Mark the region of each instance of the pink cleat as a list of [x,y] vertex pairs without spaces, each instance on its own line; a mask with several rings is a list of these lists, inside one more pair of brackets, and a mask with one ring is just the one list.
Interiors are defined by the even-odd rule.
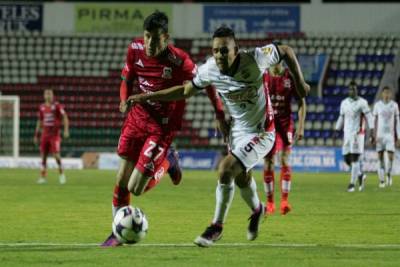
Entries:
[[167,161],[168,159],[170,165],[167,171],[170,177],[172,182],[174,185],[178,185],[181,181],[182,177],[182,173],[181,169],[179,165],[179,156],[177,152],[176,152],[174,148],[170,147],[170,148],[167,153]]
[[267,202],[265,209],[265,214],[268,215],[272,215],[275,211],[275,203],[273,202]]
[[109,237],[101,244],[101,247],[115,247],[123,245],[121,244],[123,243],[119,242],[115,235],[112,232]]

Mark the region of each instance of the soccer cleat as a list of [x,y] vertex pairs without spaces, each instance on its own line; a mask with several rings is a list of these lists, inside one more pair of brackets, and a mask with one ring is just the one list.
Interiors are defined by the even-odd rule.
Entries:
[[365,181],[367,177],[366,174],[362,173],[364,174],[362,174],[358,176],[359,188],[358,187],[359,191],[363,191],[365,186]]
[[123,243],[119,242],[115,235],[112,232],[109,237],[101,244],[101,247],[115,247],[123,245],[121,244]]
[[355,191],[355,187],[353,183],[352,185],[351,183],[348,185],[347,192],[354,192]]
[[222,231],[223,229],[222,225],[218,224],[210,224],[212,225],[208,226],[204,232],[194,240],[195,244],[201,247],[209,247],[212,245],[222,237]]
[[272,215],[275,211],[275,204],[274,202],[270,202],[268,201],[266,206],[265,209],[265,214],[270,215]]
[[282,215],[285,215],[291,211],[291,207],[289,203],[287,202],[289,201],[282,201],[280,207],[280,211]]
[[389,174],[387,177],[387,184],[386,182],[387,186],[392,186],[392,178]]
[[261,221],[264,216],[265,208],[263,204],[261,202],[258,208],[257,208],[249,218],[249,223],[247,235],[247,239],[251,241],[256,239],[258,235],[258,231],[259,225]]
[[386,183],[383,181],[382,180],[379,184],[379,188],[385,188],[386,187]]
[[66,178],[65,174],[60,174],[59,177],[59,183],[62,185],[66,183]]
[[170,147],[169,151],[168,149],[167,159],[169,163],[169,167],[167,171],[171,179],[171,180],[174,185],[178,185],[181,181],[182,177],[182,173],[181,169],[179,165],[179,156],[177,152],[176,152],[174,148]]
[[46,184],[47,183],[47,179],[43,177],[41,177],[37,180],[37,184]]

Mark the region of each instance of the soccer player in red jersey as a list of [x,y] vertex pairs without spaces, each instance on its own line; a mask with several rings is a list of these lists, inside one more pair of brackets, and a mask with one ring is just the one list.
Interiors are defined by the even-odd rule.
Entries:
[[[187,81],[191,81],[196,71],[195,65],[190,58],[188,54],[168,43],[169,38],[168,29],[168,18],[163,12],[154,12],[144,20],[144,37],[133,40],[128,49],[125,65],[122,71],[122,80],[120,88],[120,111],[128,113],[122,128],[118,146],[118,154],[121,158],[119,170],[117,174],[113,200],[113,217],[118,209],[130,204],[130,193],[138,196],[155,186],[167,170],[174,184],[178,184],[181,179],[181,175],[176,154],[169,149],[172,141],[181,126],[185,105],[185,100],[165,102],[151,101],[135,105],[129,109],[127,99],[133,92],[133,83],[135,82],[135,91],[147,93],[182,84]],[[112,233],[101,246],[116,246],[121,245]],[[215,107],[218,100],[214,91],[212,100]],[[222,113],[218,116],[223,116],[222,103],[218,104]]]
[[42,163],[41,172],[40,177],[37,182],[39,184],[43,184],[47,183],[47,158],[50,152],[52,153],[58,165],[59,171],[59,180],[60,184],[66,184],[66,178],[62,166],[60,153],[61,139],[60,133],[62,124],[64,125],[64,129],[63,134],[65,139],[69,137],[69,122],[68,117],[62,105],[54,100],[54,94],[52,89],[46,89],[44,92],[44,97],[45,103],[41,104],[39,108],[38,117],[34,137],[34,143],[38,145],[40,137],[40,152]]
[[[295,89],[295,83],[288,69],[283,67],[282,62],[272,67],[264,73],[264,88],[269,91],[274,112],[274,118],[276,133],[275,146],[265,158],[264,179],[264,187],[267,198],[266,209],[266,214],[271,214],[275,212],[274,191],[274,157],[279,151],[280,167],[281,167],[280,174],[281,197],[280,210],[281,214],[285,215],[292,209],[288,201],[288,197],[291,187],[291,169],[289,165],[289,157],[291,150],[293,139],[299,140],[303,138],[304,132],[304,125],[306,113],[306,105],[305,98],[300,98]],[[297,98],[299,107],[298,114],[298,126],[295,133],[294,128],[294,121],[292,116],[291,103],[293,97]]]

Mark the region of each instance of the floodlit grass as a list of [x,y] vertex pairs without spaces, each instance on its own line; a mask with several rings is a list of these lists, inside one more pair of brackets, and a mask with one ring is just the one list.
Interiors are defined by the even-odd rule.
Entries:
[[[140,197],[132,197],[132,204],[144,209],[149,221],[149,233],[144,241],[136,245],[105,249],[95,246],[104,240],[111,230],[111,201],[115,172],[94,170],[67,171],[68,183],[59,186],[55,170],[50,172],[48,185],[36,185],[38,170],[0,169],[0,266],[193,266],[364,266],[400,266],[400,180],[395,177],[392,188],[379,189],[376,174],[369,174],[365,192],[346,193],[348,174],[295,174],[290,199],[294,211],[285,216],[279,215],[279,192],[276,196],[278,212],[264,220],[258,239],[251,242],[246,240],[247,217],[251,214],[237,190],[224,230],[224,236],[215,247],[204,249],[191,244],[193,239],[202,232],[212,219],[215,202],[216,173],[209,171],[184,171],[184,179],[180,186],[173,186],[167,177],[154,189]],[[261,174],[255,173],[260,197],[264,198]]]

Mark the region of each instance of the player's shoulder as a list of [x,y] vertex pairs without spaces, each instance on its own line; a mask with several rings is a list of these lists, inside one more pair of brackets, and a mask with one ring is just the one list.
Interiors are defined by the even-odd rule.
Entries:
[[128,52],[136,52],[140,51],[143,52],[144,50],[144,42],[143,38],[139,38],[139,37],[137,38],[133,38],[128,47]]
[[179,67],[187,60],[193,61],[192,60],[187,52],[182,49],[178,48],[171,44],[169,44],[168,47],[168,53],[167,57],[170,62],[174,65],[178,67]]
[[39,106],[39,110],[41,110],[41,111],[45,109],[45,103],[41,103]]

